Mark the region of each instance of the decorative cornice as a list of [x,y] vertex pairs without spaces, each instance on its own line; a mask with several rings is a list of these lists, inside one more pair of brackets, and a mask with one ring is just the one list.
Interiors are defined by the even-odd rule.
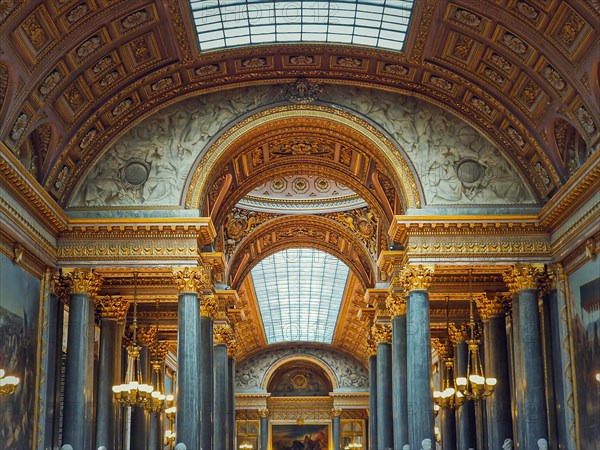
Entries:
[[516,294],[520,291],[526,289],[538,289],[540,278],[545,272],[544,264],[528,264],[526,265],[514,265],[507,269],[503,274],[504,280],[512,295]]
[[86,294],[90,296],[95,296],[101,285],[102,281],[102,277],[98,276],[93,270],[76,268],[74,269],[67,269],[63,270],[63,274],[67,281],[70,287],[70,294]]
[[386,307],[388,311],[391,318],[406,315],[406,304],[407,306],[406,298],[402,295],[390,293],[386,299]]
[[434,267],[426,267],[422,265],[416,266],[407,266],[402,270],[401,279],[407,293],[413,290],[428,290],[434,270]]
[[98,310],[102,318],[107,318],[119,320],[119,321],[124,319],[126,315],[129,308],[129,302],[121,297],[105,296],[97,296],[95,300],[97,310]]
[[174,281],[178,288],[180,293],[199,293],[212,288],[212,282],[209,275],[204,267],[187,267],[187,266],[180,269],[173,269],[173,275]]

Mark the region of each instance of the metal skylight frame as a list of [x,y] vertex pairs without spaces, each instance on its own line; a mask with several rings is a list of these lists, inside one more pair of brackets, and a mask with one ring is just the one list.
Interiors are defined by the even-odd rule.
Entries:
[[251,270],[251,274],[268,344],[283,342],[293,342],[298,341],[332,343],[334,333],[349,274],[349,267],[337,258],[323,251],[306,248],[294,248],[278,252],[262,260]]
[[402,51],[415,0],[240,0],[189,0],[201,51],[269,43],[312,42],[353,44]]

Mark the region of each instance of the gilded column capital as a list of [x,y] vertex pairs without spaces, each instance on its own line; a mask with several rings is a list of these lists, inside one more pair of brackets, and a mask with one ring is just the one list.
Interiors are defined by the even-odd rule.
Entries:
[[377,354],[377,343],[372,336],[367,339],[367,352],[369,356],[376,356]]
[[102,318],[107,318],[119,320],[119,321],[124,319],[129,308],[129,302],[121,297],[105,296],[96,297],[95,304],[97,310]]
[[453,323],[449,324],[448,332],[451,342],[454,344],[468,340],[468,328],[466,325],[462,325],[458,326]]
[[342,414],[342,409],[340,408],[333,408],[332,411],[332,416],[335,417],[340,417]]
[[453,348],[451,343],[448,339],[433,338],[431,341],[433,347],[437,352],[440,357],[445,360],[452,357],[454,352],[453,353]]
[[137,338],[138,342],[142,345],[148,346],[152,345],[155,341],[158,329],[154,324],[153,326],[138,327],[137,332]]
[[83,269],[77,268],[63,271],[63,275],[68,281],[70,288],[70,294],[86,294],[90,296],[95,296],[100,288],[103,279],[91,269]]
[[378,343],[391,343],[392,335],[392,327],[390,323],[385,323],[381,324],[375,324],[372,326],[371,333],[375,342]]
[[213,326],[214,345],[223,344],[227,345],[231,338],[233,331],[230,325],[226,324],[217,324]]
[[510,291],[513,295],[524,289],[538,289],[539,285],[540,276],[545,272],[543,264],[520,264],[518,265],[513,265],[503,273],[503,277],[506,284]]
[[484,320],[488,320],[490,317],[497,316],[503,316],[507,314],[508,309],[510,309],[511,300],[510,296],[502,293],[497,293],[493,296],[489,297],[485,295],[476,298],[476,303],[480,317]]
[[166,341],[154,341],[152,345],[149,346],[150,353],[154,359],[161,362],[165,360],[169,350],[169,343]]
[[388,311],[391,318],[406,315],[406,298],[402,295],[390,293],[386,299],[386,307]]
[[186,266],[180,269],[172,269],[174,281],[178,288],[180,293],[200,293],[206,290],[212,289],[212,283],[210,275],[205,267],[201,266],[195,267],[190,267]]
[[201,317],[209,317],[214,319],[216,316],[218,311],[217,308],[217,303],[216,299],[214,295],[203,295],[200,300],[200,313]]
[[261,408],[263,409],[259,409],[258,412],[260,416],[261,417],[268,418],[269,416],[269,410],[266,408]]
[[65,304],[68,304],[69,300],[70,286],[69,279],[62,274],[62,270],[58,272],[56,272],[52,278],[52,288],[57,298]]
[[414,290],[427,290],[430,285],[434,270],[434,267],[428,267],[421,265],[416,266],[407,266],[402,270],[401,275],[402,283],[406,292]]
[[227,343],[227,353],[229,358],[235,359],[237,355],[238,345],[238,344],[237,340],[235,336],[235,332],[232,332],[232,336],[231,337]]

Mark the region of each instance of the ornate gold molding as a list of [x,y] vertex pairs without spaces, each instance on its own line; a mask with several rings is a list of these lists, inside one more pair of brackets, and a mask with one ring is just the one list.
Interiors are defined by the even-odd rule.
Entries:
[[210,276],[205,268],[201,266],[199,267],[187,267],[187,266],[180,269],[173,269],[173,279],[180,293],[199,293],[207,289],[212,289],[212,282]]
[[412,290],[428,290],[434,270],[434,267],[428,267],[421,265],[416,266],[406,266],[401,273],[401,279],[407,293]]
[[388,323],[381,324],[373,324],[371,331],[373,338],[376,343],[391,343],[392,335],[392,325]]
[[391,318],[399,316],[406,315],[406,304],[407,306],[406,298],[402,295],[391,293],[386,297],[386,307],[388,311]]
[[512,294],[516,294],[520,291],[526,289],[538,289],[540,278],[544,273],[544,264],[527,264],[525,265],[514,265],[507,269],[503,274],[503,278],[511,293]]
[[69,285],[71,294],[86,294],[90,296],[96,295],[102,283],[102,278],[90,269],[81,269],[77,268],[75,269],[69,269],[63,270],[63,274]]
[[342,409],[340,408],[333,408],[331,412],[333,417],[340,417],[342,414]]
[[104,296],[96,297],[95,301],[96,303],[96,307],[100,314],[102,318],[109,318],[119,320],[119,321],[124,319],[126,315],[129,308],[129,302],[122,297]]

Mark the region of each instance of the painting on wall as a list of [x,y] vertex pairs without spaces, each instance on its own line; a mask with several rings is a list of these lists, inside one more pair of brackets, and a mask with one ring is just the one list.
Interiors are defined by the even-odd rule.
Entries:
[[35,429],[34,418],[36,396],[37,348],[41,281],[14,263],[4,254],[0,254],[0,366],[6,370],[7,375],[15,375],[21,380],[14,394],[2,397],[0,400],[2,411],[0,415],[0,440],[3,449],[18,449],[33,448],[34,433]]
[[328,424],[304,424],[300,425],[290,424],[286,424],[276,425],[275,423],[272,427],[272,450],[326,450],[329,448],[328,429]]
[[588,262],[569,276],[569,281],[571,304],[571,334],[573,342],[573,356],[576,396],[576,413],[578,418],[579,440],[579,446],[583,449],[600,448],[600,382],[595,378],[600,371],[600,256]]

